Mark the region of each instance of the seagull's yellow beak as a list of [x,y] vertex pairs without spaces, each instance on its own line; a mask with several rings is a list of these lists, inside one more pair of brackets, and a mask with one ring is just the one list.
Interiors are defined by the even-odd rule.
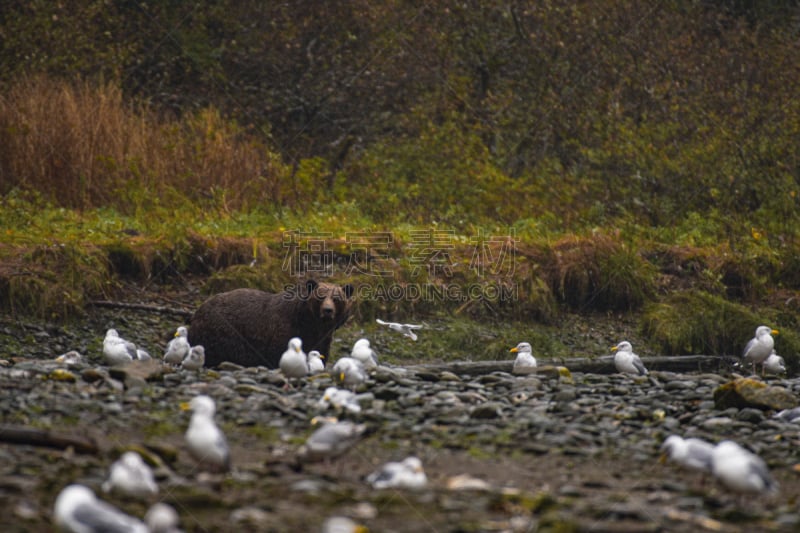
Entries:
[[178,338],[177,337],[179,336],[179,332],[176,331],[174,335],[174,337]]
[[190,410],[190,403],[188,402],[181,402],[179,405],[181,411],[185,411]]
[[613,346],[609,349],[613,352],[617,351],[619,347],[618,345],[614,346]]
[[665,464],[666,463],[668,458],[668,454],[666,453],[662,453],[659,458],[658,462],[661,464]]
[[342,382],[344,381],[345,377],[345,373],[343,372],[342,371],[339,375],[339,381]]
[[779,330],[773,329],[771,330],[771,334],[776,335],[780,334],[779,333]]
[[326,358],[326,356],[322,354],[320,354],[319,357],[321,359],[324,361]]
[[518,351],[517,347],[513,347],[515,348],[511,348],[509,351],[513,353],[517,353]]
[[57,362],[64,362],[65,360],[65,354],[63,354],[61,355],[54,360]]

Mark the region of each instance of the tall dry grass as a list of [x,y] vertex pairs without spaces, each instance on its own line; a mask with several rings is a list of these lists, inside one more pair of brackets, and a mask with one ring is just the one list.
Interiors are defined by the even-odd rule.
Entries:
[[222,208],[236,209],[252,207],[256,203],[276,204],[282,202],[289,174],[277,155],[261,140],[247,134],[213,109],[206,109],[178,120],[163,120],[146,105],[129,103],[115,85],[56,80],[45,77],[21,79],[0,97],[0,194],[15,188],[38,191],[46,198],[62,206],[82,209],[110,205],[128,213],[147,201],[178,206],[183,196],[193,199],[215,199]]

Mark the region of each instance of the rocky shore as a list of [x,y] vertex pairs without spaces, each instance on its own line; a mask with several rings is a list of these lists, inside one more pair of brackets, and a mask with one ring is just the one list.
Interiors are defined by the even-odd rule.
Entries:
[[[137,501],[111,494],[103,497],[140,518],[157,499],[175,506],[185,531],[320,531],[326,518],[344,515],[373,531],[797,531],[800,526],[800,473],[800,425],[773,419],[774,410],[749,407],[717,408],[713,391],[731,380],[727,372],[652,372],[648,377],[550,370],[523,377],[500,371],[478,374],[412,365],[383,366],[359,392],[360,414],[337,414],[367,424],[365,437],[342,456],[327,462],[302,463],[296,452],[313,429],[310,421],[315,415],[337,415],[317,404],[331,379],[324,375],[309,379],[300,387],[285,391],[283,378],[274,370],[229,366],[197,372],[175,371],[156,362],[111,369],[92,363],[68,367],[48,359],[21,357],[0,367],[0,411],[5,437],[0,435],[0,523],[3,531],[51,530],[52,503],[65,484],[80,481],[98,492],[112,462],[126,449],[136,449],[155,467],[161,493],[151,501]],[[730,437],[764,457],[781,489],[774,495],[742,497],[731,493],[711,479],[658,462],[661,441],[672,434],[701,437],[714,442]],[[233,471],[225,477],[204,476],[182,445],[189,417],[178,405],[201,392],[217,400],[217,421],[226,433],[232,449]],[[412,454],[421,459],[430,482],[425,490],[373,490],[363,479],[385,461],[401,459]],[[770,384],[800,397],[800,379],[767,378]],[[10,437],[23,428],[42,432],[44,440],[34,444]]]

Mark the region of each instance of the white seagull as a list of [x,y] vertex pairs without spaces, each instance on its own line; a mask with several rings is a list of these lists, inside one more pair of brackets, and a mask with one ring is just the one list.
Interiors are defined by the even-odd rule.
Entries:
[[537,362],[532,353],[532,349],[530,344],[526,342],[521,342],[509,351],[517,354],[516,358],[514,362],[512,372],[515,374],[529,374],[536,371],[537,366]]
[[54,361],[65,364],[68,366],[74,366],[83,363],[83,359],[81,354],[77,351],[71,350],[57,357]]
[[92,490],[85,486],[76,484],[66,486],[61,492],[56,499],[54,507],[54,521],[62,530],[74,533],[98,533],[103,532],[148,533],[149,529],[145,524],[136,518],[130,516],[108,503],[98,499]]
[[181,369],[185,370],[194,371],[202,369],[205,362],[205,355],[204,348],[201,344],[196,346],[192,347],[185,359],[181,363]]
[[318,350],[313,350],[308,353],[308,360],[307,358],[309,374],[314,375],[323,372],[325,368],[324,357]]
[[114,365],[126,364],[138,359],[137,349],[135,344],[120,337],[118,333],[115,329],[108,329],[103,344],[103,354],[109,364]]
[[302,340],[298,337],[294,337],[289,341],[287,350],[282,355],[279,362],[279,367],[281,371],[286,379],[286,386],[288,387],[291,379],[298,379],[307,376],[309,372],[307,355],[302,349]]
[[398,488],[417,489],[425,487],[427,483],[427,478],[419,458],[411,456],[400,462],[389,462],[379,469],[367,476],[366,481],[372,485],[375,489]]
[[685,439],[676,435],[670,435],[663,443],[660,449],[662,453],[662,462],[668,459],[676,463],[685,468],[707,472],[711,470],[711,456],[714,449],[714,445],[701,439],[695,438],[689,438]]
[[774,374],[782,374],[786,373],[785,362],[783,358],[776,353],[773,348],[772,352],[764,362],[763,365],[763,369],[767,372]]
[[380,319],[376,319],[376,322],[381,325],[387,326],[391,330],[398,332],[411,339],[415,341],[419,338],[415,332],[415,330],[423,329],[423,325],[407,324],[392,322],[387,322]]
[[361,407],[355,393],[351,391],[334,387],[328,387],[324,392],[323,397],[319,400],[318,405],[324,409],[331,406],[338,411],[346,410],[353,413],[357,413],[361,412]]
[[351,351],[351,357],[362,363],[365,369],[375,369],[378,365],[378,360],[377,355],[374,350],[370,346],[370,340],[362,338],[355,342]]
[[180,531],[178,528],[179,520],[178,512],[171,506],[162,502],[158,502],[149,508],[144,518],[145,522],[151,533],[176,533]]
[[225,436],[215,423],[214,418],[216,407],[214,400],[206,395],[197,395],[187,404],[182,404],[182,409],[192,409],[192,416],[185,437],[188,450],[201,466],[208,466],[211,471],[228,471],[230,467],[230,453]]
[[[780,332],[767,326],[761,325],[755,331],[755,337],[748,342],[743,353],[743,358],[745,363],[750,362],[752,365],[754,375],[756,372],[756,364],[763,364],[773,351],[774,343],[772,335],[776,335]],[[762,366],[762,375],[764,370]]]
[[354,390],[368,379],[368,375],[362,364],[357,360],[350,357],[343,357],[338,359],[332,370],[332,376],[334,380],[347,387]]
[[774,490],[776,485],[772,478],[766,465],[762,459],[729,439],[719,443],[712,452],[711,459],[711,472],[718,479],[730,490],[741,492],[759,493]]
[[102,486],[104,492],[115,491],[126,495],[143,498],[157,494],[159,490],[150,467],[146,464],[138,453],[133,451],[127,451],[120,458],[111,465],[109,476]]
[[357,443],[366,430],[366,425],[358,424],[348,421],[338,421],[334,418],[329,419],[316,417],[312,420],[312,424],[320,423],[324,424],[311,434],[298,452],[299,457],[306,461],[317,461],[331,459],[344,453]]
[[633,352],[631,343],[627,341],[623,341],[610,349],[616,352],[614,359],[615,366],[618,372],[640,375],[647,375],[648,372],[639,356]]
[[180,364],[186,357],[189,353],[191,349],[188,339],[188,332],[186,327],[182,326],[177,328],[173,339],[170,340],[167,346],[163,359],[164,363],[175,366]]
[[774,415],[773,418],[777,418],[786,422],[800,422],[800,407],[794,407],[796,408],[782,410]]

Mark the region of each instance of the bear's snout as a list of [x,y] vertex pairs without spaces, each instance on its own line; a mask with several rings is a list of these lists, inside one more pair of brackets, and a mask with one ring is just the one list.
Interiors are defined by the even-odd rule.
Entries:
[[325,302],[321,307],[321,316],[325,318],[335,318],[335,307],[332,302]]

